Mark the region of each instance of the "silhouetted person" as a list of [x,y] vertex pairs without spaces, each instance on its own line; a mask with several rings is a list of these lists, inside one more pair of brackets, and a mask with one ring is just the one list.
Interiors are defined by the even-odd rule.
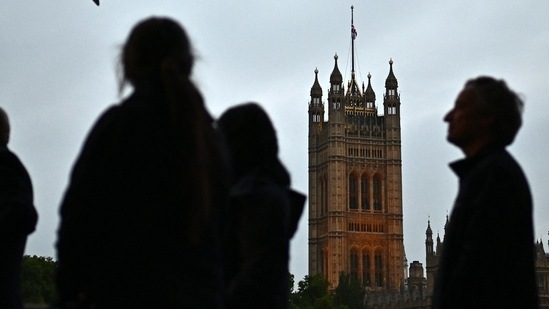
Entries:
[[125,82],[131,84],[135,91],[119,104],[111,107],[101,116],[89,134],[72,172],[69,185],[61,206],[61,221],[58,235],[57,250],[59,263],[57,284],[61,308],[219,308],[222,304],[222,270],[218,229],[218,212],[226,196],[224,168],[211,118],[205,108],[201,95],[190,79],[191,70],[194,61],[189,40],[183,28],[176,22],[167,18],[148,18],[134,27],[122,49],[121,62]]
[[502,80],[496,80],[490,77],[478,77],[467,82],[455,101],[455,105],[444,118],[448,125],[448,141],[461,149],[466,157],[449,165],[459,178],[459,190],[447,228],[433,296],[433,308],[537,308],[537,294],[533,244],[532,199],[527,181],[519,165],[505,148],[512,143],[521,125],[522,101]]
[[38,216],[33,203],[33,192],[31,180],[24,166],[15,154],[9,150],[8,145],[10,134],[10,127],[8,117],[5,111],[0,107],[0,308],[22,308],[21,291],[21,267],[27,236],[35,230]]
[[279,160],[276,133],[268,116],[258,105],[251,103],[231,108],[220,117],[218,124],[226,143],[235,178],[235,182],[230,191],[224,224],[224,242],[226,289],[226,308],[288,308],[288,277],[289,243],[296,230],[306,197],[290,189],[290,176]]

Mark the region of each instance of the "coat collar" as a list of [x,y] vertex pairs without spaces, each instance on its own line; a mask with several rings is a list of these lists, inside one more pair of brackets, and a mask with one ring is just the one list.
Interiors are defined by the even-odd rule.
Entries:
[[505,149],[500,147],[487,147],[482,150],[478,152],[475,156],[468,158],[461,159],[453,162],[449,164],[450,167],[459,178],[463,178],[481,162],[485,158],[494,153],[498,152],[505,151]]

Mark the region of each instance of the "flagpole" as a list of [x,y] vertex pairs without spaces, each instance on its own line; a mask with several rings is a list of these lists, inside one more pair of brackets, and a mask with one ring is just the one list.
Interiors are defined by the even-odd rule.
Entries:
[[354,6],[351,6],[351,29],[352,47],[352,74],[354,75],[355,70],[354,65],[354,42],[355,36],[356,36],[354,32],[356,31],[354,27],[353,14]]

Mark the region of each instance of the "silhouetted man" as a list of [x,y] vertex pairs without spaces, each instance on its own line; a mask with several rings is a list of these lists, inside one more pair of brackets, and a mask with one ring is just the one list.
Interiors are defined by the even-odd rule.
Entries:
[[37,220],[37,214],[33,204],[33,194],[31,180],[26,170],[16,155],[9,150],[7,146],[10,134],[10,127],[8,117],[4,110],[0,107],[0,308],[22,308],[20,288],[21,282],[21,265],[27,236],[34,231]]
[[449,165],[459,178],[459,190],[447,229],[433,296],[433,308],[537,308],[537,298],[533,244],[532,199],[527,181],[519,165],[504,148],[512,143],[521,125],[522,101],[502,80],[496,80],[490,77],[478,77],[467,82],[457,98],[454,106],[443,119],[449,124],[447,140],[464,151],[465,158]]

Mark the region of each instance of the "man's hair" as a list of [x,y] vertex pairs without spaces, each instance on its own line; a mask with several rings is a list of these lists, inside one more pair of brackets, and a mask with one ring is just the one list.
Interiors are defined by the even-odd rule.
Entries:
[[496,146],[506,146],[512,143],[522,123],[522,113],[524,106],[523,100],[513,91],[508,87],[504,80],[497,80],[491,77],[481,76],[474,79],[471,79],[466,82],[465,87],[472,87],[476,94],[479,104],[479,113],[484,116],[494,117],[494,122],[492,126],[491,139],[491,143]]
[[0,107],[0,145],[7,145],[9,141],[10,131],[10,129],[9,120],[6,112]]

